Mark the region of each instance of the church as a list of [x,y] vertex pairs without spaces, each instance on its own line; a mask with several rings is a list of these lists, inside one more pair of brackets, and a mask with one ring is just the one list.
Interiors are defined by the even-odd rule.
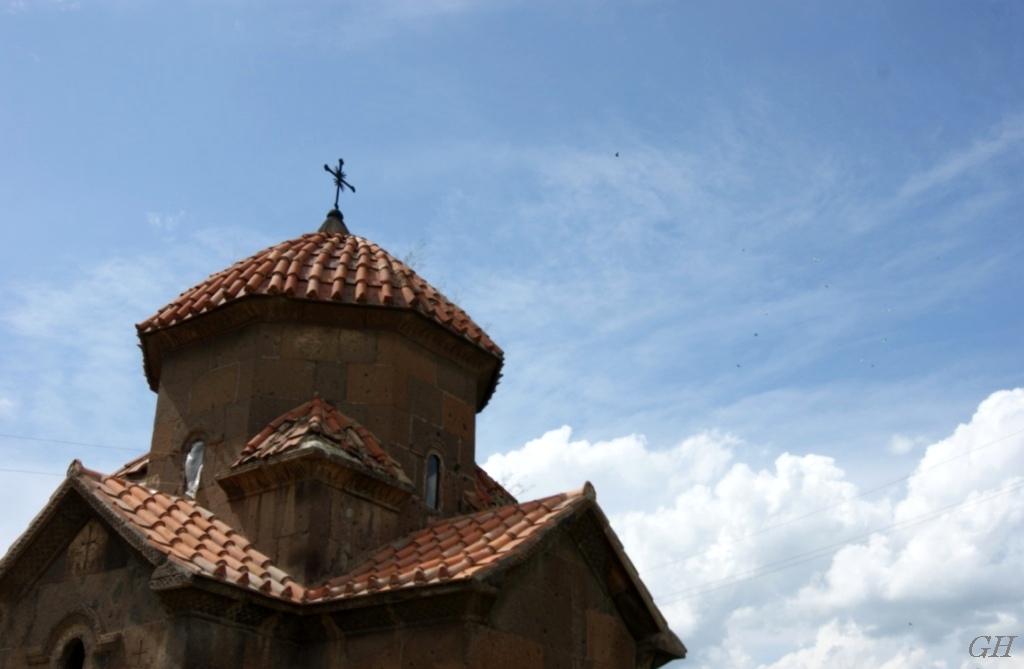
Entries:
[[[210,276],[137,325],[144,375],[157,398],[150,451],[111,474],[99,473],[75,459],[49,501],[0,562],[0,667],[105,668],[136,667],[292,667],[366,669],[536,668],[649,669],[686,656],[686,649],[664,620],[603,513],[592,485],[521,503],[476,464],[475,421],[498,387],[503,365],[503,350],[464,312],[405,264],[366,238],[351,233],[335,205],[317,231],[277,244]],[[339,191],[346,185],[340,162],[334,178]]]

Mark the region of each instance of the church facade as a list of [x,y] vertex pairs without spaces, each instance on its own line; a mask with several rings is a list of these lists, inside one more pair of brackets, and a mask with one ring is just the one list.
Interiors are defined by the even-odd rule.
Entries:
[[372,669],[486,667],[529,668],[648,669],[685,656],[685,647],[667,626],[596,501],[593,486],[521,503],[476,465],[475,420],[498,386],[504,353],[465,312],[378,245],[350,233],[336,208],[318,231],[270,247],[211,276],[138,325],[145,377],[158,396],[150,451],[111,474],[96,473],[75,460],[49,502],[0,562],[0,667],[296,667]]

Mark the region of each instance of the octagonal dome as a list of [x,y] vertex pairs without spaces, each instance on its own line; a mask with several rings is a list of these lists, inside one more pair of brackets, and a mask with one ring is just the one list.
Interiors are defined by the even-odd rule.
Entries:
[[503,352],[469,315],[421,277],[407,265],[370,240],[348,233],[343,224],[337,225],[330,217],[319,232],[306,234],[269,247],[214,274],[188,290],[136,326],[142,342],[147,377],[155,390],[159,374],[158,365],[154,368],[147,340],[157,333],[170,331],[237,303],[263,298],[277,297],[307,303],[344,305],[414,312],[497,361],[490,390],[483,400],[484,405],[499,377]]

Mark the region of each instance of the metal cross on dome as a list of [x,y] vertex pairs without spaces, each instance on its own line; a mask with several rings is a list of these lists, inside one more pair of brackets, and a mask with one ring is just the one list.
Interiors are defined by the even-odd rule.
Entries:
[[336,192],[334,204],[334,209],[338,211],[339,205],[339,197],[341,192],[347,187],[351,192],[356,193],[355,188],[345,180],[346,175],[343,170],[344,160],[339,157],[337,169],[333,169],[324,163],[324,170],[333,175],[336,188]]

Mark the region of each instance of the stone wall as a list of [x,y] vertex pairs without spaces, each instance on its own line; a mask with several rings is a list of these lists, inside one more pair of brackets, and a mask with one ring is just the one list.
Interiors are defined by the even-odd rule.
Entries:
[[240,527],[245,528],[246,537],[264,553],[276,556],[275,563],[301,583],[313,585],[342,574],[355,566],[362,557],[416,527],[422,519],[407,507],[396,508],[369,501],[329,482],[310,477],[304,477],[290,483],[248,495],[232,503]]
[[502,593],[491,612],[487,625],[471,625],[466,666],[498,669],[577,669],[620,669],[636,667],[636,646],[618,611],[601,583],[570,538],[561,529],[559,535],[546,545],[541,554],[510,573],[502,585]]
[[[318,395],[373,432],[387,451],[400,463],[418,492],[422,491],[426,456],[434,451],[443,460],[441,515],[459,514],[464,490],[471,488],[475,451],[476,373],[457,362],[425,348],[399,333],[385,330],[361,330],[300,323],[254,323],[233,332],[205,339],[167,355],[163,362],[154,427],[148,485],[175,494],[183,493],[183,461],[190,443],[201,437],[207,444],[202,482],[196,500],[251,538],[258,547],[280,563],[287,563],[275,546],[263,543],[252,535],[264,535],[230,504],[215,478],[226,472],[247,441],[275,418]],[[306,531],[303,519],[278,511],[277,531],[292,536]],[[285,493],[280,503],[308,500]],[[297,514],[313,515],[314,511],[285,505]],[[319,528],[313,526],[309,541],[317,541]],[[371,513],[350,505],[357,516]],[[381,544],[397,536],[383,536]]]
[[0,623],[0,667],[57,666],[57,658],[72,639],[80,638],[92,663],[85,665],[100,668],[162,666],[167,662],[167,614],[147,584],[153,567],[145,562],[99,519],[92,519],[84,525],[68,546],[49,563],[28,590],[16,593],[17,599],[9,602]]

